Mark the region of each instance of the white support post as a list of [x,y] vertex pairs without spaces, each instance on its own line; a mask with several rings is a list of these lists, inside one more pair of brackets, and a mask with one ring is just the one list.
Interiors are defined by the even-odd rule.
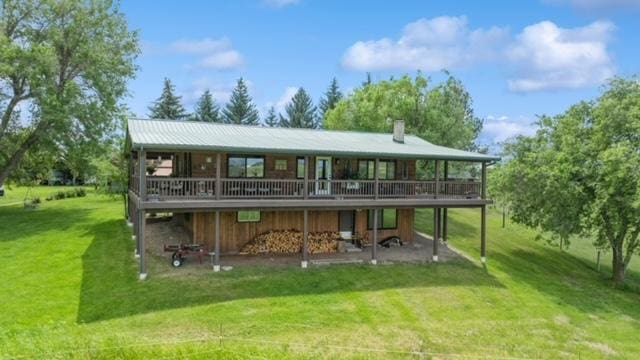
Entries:
[[308,210],[305,209],[303,212],[303,256],[301,264],[301,266],[303,269],[308,267]]

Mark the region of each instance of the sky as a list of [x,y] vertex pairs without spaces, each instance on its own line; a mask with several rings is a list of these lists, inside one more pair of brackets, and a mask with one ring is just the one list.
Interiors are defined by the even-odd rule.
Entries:
[[423,72],[435,85],[444,79],[443,68],[461,80],[471,95],[476,115],[485,120],[479,143],[487,145],[496,144],[512,136],[533,133],[536,116],[559,114],[576,102],[596,98],[611,76],[630,76],[640,73],[640,0],[430,1],[247,0],[227,1],[170,1],[124,0],[121,7],[132,29],[139,31],[142,51],[137,61],[139,68],[136,78],[130,82],[130,95],[126,101],[132,112],[141,118],[147,116],[149,106],[160,94],[164,77],[171,78],[188,111],[192,111],[195,103],[205,89],[210,89],[219,105],[226,102],[237,79],[243,77],[258,108],[264,115],[271,105],[281,112],[298,87],[304,87],[317,103],[326,90],[332,78],[336,77],[343,92],[348,93],[361,84],[370,72],[374,81]]

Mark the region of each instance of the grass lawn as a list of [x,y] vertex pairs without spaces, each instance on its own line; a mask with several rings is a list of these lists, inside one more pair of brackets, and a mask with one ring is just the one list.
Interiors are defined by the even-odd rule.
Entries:
[[[634,290],[611,290],[604,273],[595,272],[589,258],[573,252],[562,252],[533,240],[534,232],[512,224],[501,230],[498,213],[489,216],[488,267],[479,265],[479,210],[451,210],[450,243],[472,259],[429,265],[352,265],[305,269],[237,268],[229,272],[167,277],[150,277],[146,282],[138,282],[130,229],[124,224],[120,200],[89,193],[89,197],[45,202],[36,210],[24,210],[21,205],[0,207],[0,252],[4,255],[0,273],[5,288],[0,294],[0,357],[67,358],[344,358],[456,358],[464,356],[486,358],[635,358],[640,352],[640,294]],[[418,227],[428,232],[431,220],[430,211],[420,211],[417,216]],[[638,287],[636,272],[631,282],[634,289]]]
[[[24,187],[20,187],[13,185],[9,186],[5,184],[5,196],[0,197],[0,207],[13,205],[16,204],[22,204],[26,197],[30,198],[39,197],[42,202],[44,202],[46,197],[60,191],[65,191],[77,188],[72,186],[44,186]],[[93,187],[84,187],[88,192],[92,191]]]

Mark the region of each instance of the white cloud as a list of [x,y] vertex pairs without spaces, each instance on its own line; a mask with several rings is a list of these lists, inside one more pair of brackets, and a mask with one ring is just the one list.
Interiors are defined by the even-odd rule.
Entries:
[[263,3],[271,7],[280,8],[292,5],[296,5],[296,4],[300,3],[300,0],[263,0]]
[[202,39],[184,39],[178,40],[170,44],[166,49],[170,52],[176,54],[196,55],[201,57],[195,63],[187,66],[189,68],[194,67],[199,67],[209,69],[226,70],[240,68],[244,63],[244,59],[241,53],[233,48],[232,42],[228,38],[224,37],[216,39],[206,37]]
[[187,39],[178,40],[170,44],[170,49],[178,53],[195,54],[203,54],[227,50],[232,47],[231,42],[228,38],[224,37],[225,38],[216,39],[206,38],[193,40]]
[[615,26],[609,21],[597,21],[587,26],[570,29],[561,28],[549,21],[544,21],[527,27],[517,36],[513,45],[507,52],[507,58],[515,66],[517,75],[508,81],[509,90],[523,92],[565,88],[578,88],[599,84],[614,75],[615,71],[612,60],[607,50],[607,46],[611,39]]
[[214,69],[232,69],[237,68],[243,65],[244,61],[242,55],[238,51],[234,50],[225,50],[227,51],[218,52],[205,56],[198,64],[200,67]]
[[535,126],[530,118],[522,116],[513,119],[507,116],[494,116],[490,115],[486,117],[480,137],[485,142],[489,144],[497,144],[503,142],[508,139],[520,135],[533,135],[538,127]]
[[506,27],[493,27],[486,29],[470,29],[466,17],[443,16],[431,19],[420,19],[406,25],[399,40],[385,39],[357,42],[347,49],[341,64],[348,69],[364,71],[387,70],[413,70],[434,71],[459,68],[489,62],[505,68],[509,74],[508,87],[513,92],[526,92],[559,89],[572,89],[601,84],[615,74],[615,67],[608,48],[615,30],[614,24],[608,21],[597,21],[583,27],[563,28],[548,20],[525,27],[518,35],[512,36]]
[[563,5],[568,5],[575,8],[579,10],[586,10],[590,11],[595,10],[614,10],[623,9],[640,8],[640,0],[545,0],[544,2],[552,4]]
[[493,27],[489,29],[469,29],[466,16],[457,17],[443,16],[431,19],[420,19],[405,26],[401,37],[397,41],[387,38],[376,40],[355,42],[346,52],[342,61],[344,67],[356,70],[390,70],[394,69],[436,71],[446,68],[450,69],[462,67],[494,57],[508,37],[508,32],[506,28]]

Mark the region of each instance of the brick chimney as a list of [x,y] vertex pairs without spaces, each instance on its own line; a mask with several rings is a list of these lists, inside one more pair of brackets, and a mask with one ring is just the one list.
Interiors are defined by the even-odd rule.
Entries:
[[396,120],[394,121],[393,132],[393,141],[399,143],[404,143],[404,133],[405,131],[404,120]]

